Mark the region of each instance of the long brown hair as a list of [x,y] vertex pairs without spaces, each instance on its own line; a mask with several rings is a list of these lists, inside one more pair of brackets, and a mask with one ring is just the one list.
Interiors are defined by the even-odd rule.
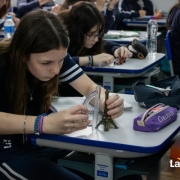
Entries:
[[91,50],[84,48],[84,40],[85,34],[87,34],[93,27],[97,25],[99,33],[100,32],[104,30],[104,18],[101,12],[99,12],[95,5],[93,3],[87,2],[79,2],[74,4],[70,10],[66,10],[60,13],[59,16],[62,20],[64,23],[66,27],[69,34],[70,41],[70,45],[68,51],[72,56],[82,56],[87,55],[87,51],[91,51],[90,55],[93,55],[98,54],[103,52],[103,46],[102,37],[98,39],[100,40],[90,49]]
[[10,0],[6,0],[6,4],[0,9],[0,18],[3,18],[7,13],[11,5],[10,2]]
[[169,21],[171,14],[172,16],[172,10],[173,12],[174,8],[176,8],[180,9],[180,4],[180,0],[179,0],[178,4],[177,2],[174,6],[172,6],[166,18],[166,27],[169,31],[170,27]]
[[[0,44],[0,57],[8,66],[9,87],[10,89],[9,100],[11,105],[11,109],[10,109],[12,113],[22,114],[26,111],[27,105],[27,90],[26,67],[26,61],[28,61],[31,53],[41,53],[46,52],[50,50],[57,49],[62,48],[60,47],[68,48],[69,42],[68,36],[66,31],[62,23],[58,17],[54,14],[50,12],[41,10],[36,10],[38,11],[33,11],[27,14],[22,18],[20,23],[17,28],[11,42],[3,43]],[[48,112],[52,96],[58,91],[58,82],[59,76],[57,75],[49,81],[45,82],[41,82],[40,86],[41,91],[40,98],[41,104],[40,104],[42,112]]]

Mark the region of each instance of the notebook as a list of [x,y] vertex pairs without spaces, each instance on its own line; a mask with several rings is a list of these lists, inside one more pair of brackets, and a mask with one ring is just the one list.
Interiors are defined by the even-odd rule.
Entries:
[[[62,97],[58,98],[55,98],[51,103],[50,109],[54,112],[58,112],[59,111],[64,110],[73,106],[77,104],[78,101],[79,104],[83,104],[83,102],[85,98],[86,97]],[[124,102],[124,111],[128,111],[132,110],[133,106],[125,101]],[[87,108],[88,108],[89,114],[93,114],[94,109],[92,105],[89,104]],[[100,113],[102,113],[101,111]]]
[[121,30],[123,31],[111,30],[106,33],[108,34],[104,34],[104,39],[114,39],[123,38],[136,37],[140,37],[140,33],[133,31],[125,31]]

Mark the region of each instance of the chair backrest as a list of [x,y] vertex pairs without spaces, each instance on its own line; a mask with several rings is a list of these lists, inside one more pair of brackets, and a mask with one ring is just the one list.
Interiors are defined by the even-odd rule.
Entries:
[[168,30],[166,36],[165,40],[166,54],[169,61],[170,69],[171,76],[174,76],[174,72],[172,62],[172,55],[170,43],[170,30]]

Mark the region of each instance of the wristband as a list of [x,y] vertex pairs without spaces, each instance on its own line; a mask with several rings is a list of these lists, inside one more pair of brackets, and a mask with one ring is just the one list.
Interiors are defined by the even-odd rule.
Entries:
[[88,66],[92,66],[93,64],[93,60],[92,56],[88,55],[89,61]]
[[25,116],[24,122],[23,125],[23,143],[24,145],[25,141],[27,141],[26,127],[26,123],[28,116],[29,115]]
[[[42,131],[42,127],[41,127],[43,122],[42,122],[43,121],[43,117],[41,116],[47,116],[47,114],[45,113],[42,114],[37,116],[34,123],[34,131],[35,135],[40,135],[42,133],[41,129]],[[41,119],[42,118],[42,121],[39,120],[41,120]],[[41,126],[40,124],[41,123]]]

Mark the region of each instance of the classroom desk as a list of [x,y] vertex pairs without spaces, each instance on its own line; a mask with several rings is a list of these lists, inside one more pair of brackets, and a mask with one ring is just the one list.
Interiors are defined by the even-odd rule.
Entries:
[[82,68],[87,75],[98,76],[103,76],[103,87],[111,92],[114,92],[114,77],[121,78],[125,78],[136,77],[140,76],[146,72],[150,69],[155,66],[163,60],[165,59],[166,55],[162,53],[157,53],[155,57],[149,56],[149,55],[144,59],[143,60],[132,58],[127,59],[126,62],[121,65],[108,66],[100,67],[93,66],[93,67],[90,66],[86,66],[82,67]]
[[[133,31],[122,31],[115,30],[111,30],[107,32],[108,33],[104,35],[104,40],[117,42],[118,43],[122,45],[126,45],[131,43],[134,40],[132,39],[136,39],[138,40],[145,45],[147,40],[147,32],[145,31],[134,31],[135,32],[133,33]],[[158,32],[157,35],[157,39],[161,34],[161,32]],[[119,34],[119,36],[121,36],[122,33],[122,37],[121,37],[116,36]],[[135,35],[133,37],[133,34]],[[130,36],[130,37],[128,37],[128,35]],[[132,34],[132,36],[131,36],[130,35]]]
[[[141,113],[145,112],[145,109],[138,106],[137,102],[134,99],[133,95],[120,94],[125,100],[125,101],[134,106],[131,111],[125,111],[122,116],[114,120],[119,129],[110,128],[109,132],[105,132],[102,125],[96,130],[91,130],[90,134],[82,136],[82,134],[78,136],[78,131],[68,135],[60,135],[62,136],[55,135],[32,135],[31,140],[34,145],[44,146],[58,148],[66,149],[76,151],[91,153],[95,154],[95,180],[102,180],[104,179],[113,180],[113,157],[134,158],[140,157],[144,157],[161,152],[173,139],[179,131],[180,118],[179,117],[180,113],[178,111],[178,116],[177,120],[173,122],[159,131],[155,132],[141,132],[133,130],[133,119]],[[69,98],[65,100],[67,98],[60,99],[59,103],[63,103],[65,107],[72,105],[78,104],[76,97],[74,98]],[[154,174],[149,173],[153,180],[159,180],[159,171]],[[84,130],[88,131],[89,129]]]
[[[123,22],[126,26],[141,27],[146,27],[148,22],[149,22],[149,19],[124,19]],[[162,19],[158,19],[156,20],[158,24],[159,29],[160,27],[165,28],[166,26],[166,19],[164,18]]]

